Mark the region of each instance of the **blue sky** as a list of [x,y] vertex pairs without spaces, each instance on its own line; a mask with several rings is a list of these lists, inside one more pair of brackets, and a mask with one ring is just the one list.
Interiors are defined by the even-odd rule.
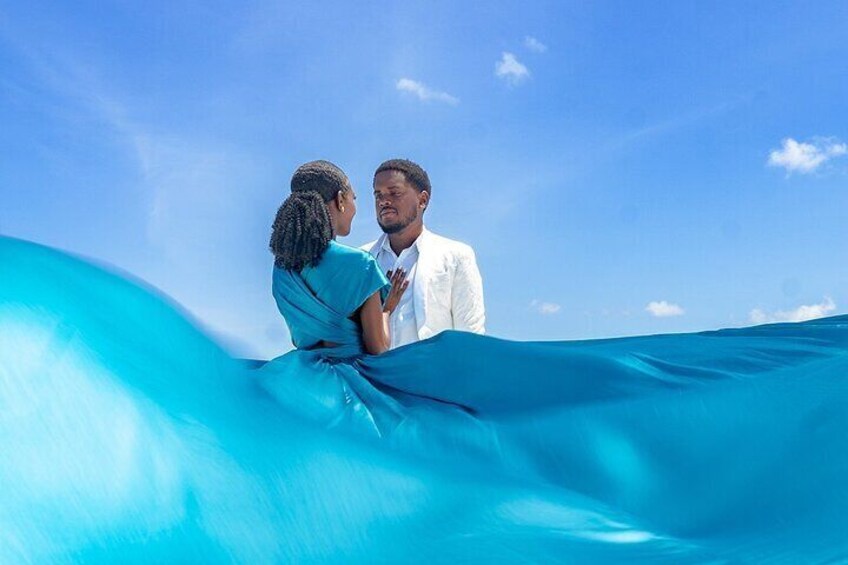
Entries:
[[428,170],[435,190],[426,220],[432,230],[474,245],[484,278],[490,334],[519,339],[569,339],[697,330],[842,313],[848,301],[848,104],[848,43],[845,39],[846,2],[376,2],[367,4],[342,2],[0,2],[0,233],[44,243],[112,264],[152,283],[181,303],[239,354],[271,357],[291,347],[270,295],[269,225],[298,163],[322,157],[343,166],[360,194],[360,211],[348,243],[358,245],[378,236],[369,192],[373,169],[384,159],[400,156],[418,161]]

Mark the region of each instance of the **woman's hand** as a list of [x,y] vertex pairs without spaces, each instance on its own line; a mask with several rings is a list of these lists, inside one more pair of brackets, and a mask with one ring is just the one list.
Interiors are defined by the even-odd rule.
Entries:
[[408,286],[405,273],[402,268],[394,272],[390,271],[388,275],[391,284],[391,288],[385,302],[381,304],[381,291],[377,291],[370,296],[363,305],[359,313],[363,331],[363,342],[365,349],[369,354],[378,355],[386,351],[391,347],[390,324],[390,316],[398,304]]
[[406,273],[401,267],[394,271],[388,271],[388,277],[391,284],[391,288],[385,301],[383,307],[383,312],[391,314],[397,306],[403,294],[407,289],[409,282],[406,278]]

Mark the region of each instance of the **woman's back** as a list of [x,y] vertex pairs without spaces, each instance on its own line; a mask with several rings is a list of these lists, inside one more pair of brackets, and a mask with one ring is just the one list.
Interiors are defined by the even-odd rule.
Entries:
[[300,272],[275,267],[273,275],[273,294],[279,310],[286,321],[295,346],[300,349],[309,349],[318,346],[322,341],[337,344],[354,353],[362,352],[362,330],[354,318],[358,310],[369,297],[378,291],[386,293],[391,286],[372,256],[366,252],[331,241],[317,265],[304,267]]

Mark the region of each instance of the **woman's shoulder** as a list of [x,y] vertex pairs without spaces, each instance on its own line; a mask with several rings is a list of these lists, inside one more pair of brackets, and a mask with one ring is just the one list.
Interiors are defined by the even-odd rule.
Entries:
[[[371,254],[362,250],[331,241],[317,265],[313,266],[307,266],[299,273],[305,278],[310,279],[316,276],[330,276],[339,271],[349,271],[353,269],[370,269],[372,265],[376,265],[376,261]],[[288,270],[275,265],[273,269],[273,276],[275,283],[280,279],[290,277],[292,273]]]
[[339,257],[348,260],[359,260],[366,261],[373,260],[373,256],[365,250],[342,244],[335,241],[331,241],[326,252],[328,256]]
[[331,241],[325,254],[322,260],[322,264],[325,260],[329,265],[348,267],[357,266],[370,266],[377,263],[371,254],[361,249],[352,247],[333,241]]
[[337,243],[332,241],[316,269],[314,275],[323,281],[325,290],[329,288],[333,288],[333,304],[339,311],[349,315],[356,311],[362,305],[364,301],[376,291],[387,292],[388,282],[373,256],[362,250]]

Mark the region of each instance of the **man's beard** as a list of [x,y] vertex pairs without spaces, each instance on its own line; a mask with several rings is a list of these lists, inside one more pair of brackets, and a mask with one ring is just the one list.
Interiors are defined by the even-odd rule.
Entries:
[[391,224],[385,224],[381,222],[378,214],[378,224],[385,234],[389,235],[397,233],[403,230],[417,220],[418,216],[418,211],[416,207],[410,215]]

